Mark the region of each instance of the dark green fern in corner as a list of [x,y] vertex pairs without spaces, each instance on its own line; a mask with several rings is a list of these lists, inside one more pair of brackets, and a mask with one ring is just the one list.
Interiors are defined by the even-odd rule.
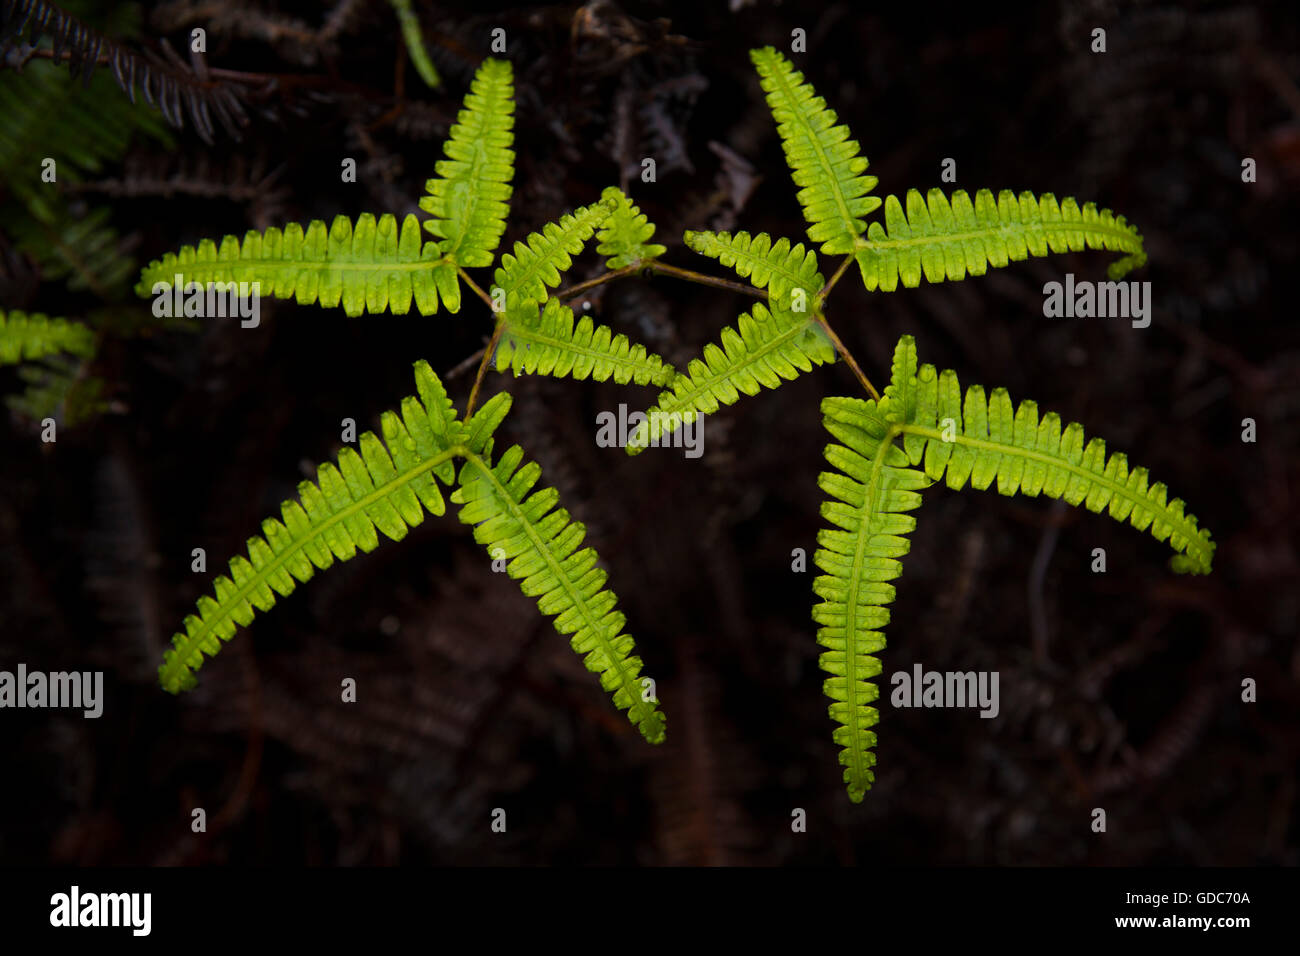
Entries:
[[[872,293],[974,276],[1034,256],[1091,249],[1117,253],[1112,279],[1146,263],[1141,235],[1121,217],[1075,200],[986,190],[880,197],[851,133],[783,56],[770,48],[752,52],[808,222],[808,245],[765,234],[686,232],[685,245],[745,279],[756,302],[681,372],[627,337],[574,314],[564,300],[576,291],[633,274],[669,275],[712,285],[736,284],[662,262],[654,226],[623,192],[612,188],[496,255],[508,219],[514,165],[512,72],[508,62],[488,59],[480,68],[419,207],[432,218],[361,215],[205,241],[149,264],[136,289],[144,297],[171,281],[254,282],[265,294],[360,313],[460,311],[463,284],[490,309],[493,331],[463,413],[458,413],[433,369],[417,361],[414,395],[381,416],[379,434],[366,433],[266,520],[177,633],[160,669],[161,684],[172,692],[194,686],[194,672],[243,626],[321,571],[404,535],[428,515],[443,515],[449,497],[476,538],[538,604],[648,741],[663,740],[664,720],[595,551],[583,546],[584,532],[518,445],[497,454],[492,436],[510,409],[505,393],[477,405],[486,370],[635,384],[660,389],[652,409],[686,422],[841,358],[852,368],[868,397],[829,397],[822,404],[828,469],[818,479],[824,495],[812,613],[848,796],[859,802],[874,781],[877,686],[889,612],[924,491],[933,484],[1055,498],[1128,523],[1174,548],[1174,570],[1208,574],[1215,546],[1180,502],[1121,455],[1027,400],[1014,405],[1004,389],[960,388],[956,373],[919,364],[911,336],[898,341],[885,393],[879,393],[828,323],[824,303],[847,270],[854,268]],[[608,266],[602,275],[557,294],[564,272],[591,241]],[[663,433],[665,418],[651,417],[626,443],[635,455]],[[488,291],[474,282],[469,269],[494,269]],[[839,259],[824,268],[817,255]]]

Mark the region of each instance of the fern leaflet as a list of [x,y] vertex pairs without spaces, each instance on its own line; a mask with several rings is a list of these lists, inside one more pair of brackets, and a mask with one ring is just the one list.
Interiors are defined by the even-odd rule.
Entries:
[[[269,518],[262,523],[262,535],[248,538],[247,555],[231,558],[229,576],[219,575],[214,582],[214,597],[204,596],[197,601],[197,613],[184,618],[184,631],[175,635],[158,674],[163,687],[173,693],[194,687],[196,670],[242,627],[251,624],[256,611],[266,611],[319,570],[373,549],[380,543],[376,530],[398,541],[429,512],[440,516],[446,508],[437,480],[450,485],[454,478],[453,458],[460,453],[475,420],[499,422],[509,398],[501,395],[486,403],[468,426],[458,423],[445,390],[426,362],[415,365],[418,398],[409,397],[401,403],[401,415],[386,411],[381,419],[382,442],[370,431],[360,436],[360,454],[346,447],[338,455],[338,466],[328,463],[319,466],[317,482],[302,481],[298,500],[283,503],[280,520]],[[487,435],[475,434],[477,447],[485,447]]]
[[562,272],[570,268],[573,256],[578,255],[597,227],[612,213],[615,203],[611,200],[603,200],[564,216],[557,222],[548,223],[540,232],[531,233],[524,242],[516,242],[513,253],[504,253],[494,275],[495,287],[503,291],[506,310],[544,301],[548,295],[547,286],[554,287],[559,284]]
[[822,504],[821,516],[837,527],[819,531],[814,561],[825,574],[814,579],[813,591],[824,600],[811,611],[814,622],[820,625],[816,641],[826,649],[819,657],[819,665],[829,676],[823,683],[824,694],[832,700],[828,714],[838,725],[832,737],[841,748],[840,759],[850,800],[860,803],[874,780],[877,709],[871,705],[878,697],[878,688],[870,681],[881,672],[881,662],[874,655],[885,648],[883,629],[890,617],[887,608],[896,594],[892,582],[902,571],[901,559],[909,550],[916,519],[909,514],[921,504],[920,490],[930,485],[929,477],[909,466],[905,453],[892,443],[896,434],[891,424],[873,413],[872,403],[850,398],[826,398],[821,405],[824,427],[840,442],[826,446],[825,457],[834,470],[819,475],[819,486],[831,498]]
[[626,452],[633,456],[684,424],[694,421],[698,412],[713,413],[719,406],[737,403],[741,392],[753,396],[763,387],[774,389],[817,364],[831,363],[835,357],[834,346],[811,314],[796,313],[772,304],[771,309],[757,302],[751,312],[740,314],[736,328],[726,327],[721,334],[721,348],[711,343],[705,347],[702,358],[692,360],[686,373],[679,373],[659,396],[657,404],[646,413],[646,418],[627,439]]
[[[921,464],[932,479],[944,478],[950,488],[986,489],[996,480],[998,494],[1043,495],[1110,516],[1166,542],[1177,552],[1170,563],[1174,571],[1209,574],[1215,547],[1207,530],[1198,527],[1198,519],[1185,513],[1183,500],[1169,497],[1164,483],[1150,484],[1146,468],[1130,469],[1124,453],[1107,454],[1104,439],[1086,440],[1080,423],[1061,424],[1058,414],[1050,412],[1040,418],[1036,403],[1027,399],[1014,409],[1006,389],[997,388],[987,398],[981,385],[969,386],[963,399],[955,371],[938,372],[929,364],[920,367],[908,385],[906,373],[895,378],[900,382],[886,398],[902,409],[889,412],[900,419],[899,428],[910,463]],[[895,365],[915,368],[915,344],[907,335],[900,340]]]
[[424,224],[431,233],[441,239],[441,252],[460,267],[489,267],[504,230],[509,209],[515,154],[511,148],[513,141],[514,103],[512,68],[509,61],[488,58],[479,68],[444,146],[446,157],[435,166],[436,177],[426,182],[428,194],[420,200],[420,208],[435,217]]
[[774,245],[766,232],[754,237],[743,231],[732,235],[726,232],[701,232],[687,231],[684,236],[686,245],[697,253],[716,259],[723,265],[734,269],[740,277],[749,279],[756,288],[768,290],[771,299],[790,308],[790,293],[796,289],[802,290],[805,302],[824,287],[824,279],[818,271],[816,254],[799,243],[792,248],[788,239],[782,237]]
[[967,274],[983,276],[988,266],[999,267],[1030,257],[1092,248],[1125,253],[1107,269],[1113,280],[1146,263],[1142,236],[1124,218],[1085,202],[1082,209],[1072,197],[1059,202],[1049,193],[1037,198],[1027,190],[1018,196],[1006,189],[995,200],[991,190],[979,189],[973,203],[965,190],[954,191],[951,201],[936,187],[924,199],[916,189],[906,193],[906,210],[895,195],[885,199],[884,224],[872,222],[855,255],[867,290],[893,291],[900,281],[910,289],[925,281],[962,280]]
[[781,54],[771,47],[750,51],[778,129],[795,184],[800,187],[798,198],[809,226],[807,233],[824,254],[852,253],[865,227],[865,217],[881,205],[881,199],[867,195],[877,184],[876,176],[862,175],[869,165],[846,125],[836,125],[837,115]]
[[416,216],[406,216],[399,230],[395,217],[386,213],[377,222],[369,212],[359,216],[355,226],[344,216],[337,216],[328,230],[322,221],[312,221],[305,232],[298,224],[247,233],[242,243],[234,236],[223,237],[219,247],[210,239],[168,254],[146,266],[136,287],[137,295],[150,296],[160,283],[170,287],[178,274],[184,283],[257,283],[259,292],[282,298],[295,298],[299,305],[342,306],[348,316],[388,311],[402,315],[410,310],[412,296],[420,314],[436,314],[440,297],[450,312],[460,308],[460,287],[455,265],[441,258],[435,242],[424,242]]
[[526,373],[605,381],[612,377],[619,385],[632,381],[640,385],[665,385],[675,374],[674,368],[640,344],[630,344],[625,335],[613,333],[606,325],[594,325],[590,317],[582,316],[575,330],[573,310],[550,297],[540,312],[531,304],[507,310],[504,316],[504,328],[495,357],[498,371],[513,370],[516,376]]
[[0,364],[14,364],[66,353],[88,358],[94,351],[94,335],[86,325],[60,318],[50,318],[43,314],[28,314],[20,311],[0,312]]
[[667,251],[665,246],[651,242],[656,228],[631,200],[617,187],[607,187],[602,194],[602,200],[614,203],[613,211],[599,230],[597,252],[607,257],[607,268],[613,270],[643,263],[655,259]]
[[471,441],[452,501],[461,505],[460,520],[474,527],[474,536],[496,558],[508,558],[507,573],[519,581],[523,594],[536,599],[543,614],[554,617],[554,626],[561,635],[572,635],[571,644],[613,699],[651,744],[664,740],[664,717],[654,698],[648,699],[640,677],[642,661],[633,655],[634,639],[624,632],[625,616],[616,609],[616,596],[604,586],[607,574],[597,566],[598,556],[593,548],[580,549],[586,528],[558,506],[558,492],[553,488],[532,491],[540,476],[540,467],[534,462],[523,463],[523,451],[513,445],[492,465],[489,452]]

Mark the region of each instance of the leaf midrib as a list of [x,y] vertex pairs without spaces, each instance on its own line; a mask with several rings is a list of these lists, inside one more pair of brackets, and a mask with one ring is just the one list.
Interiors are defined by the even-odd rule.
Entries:
[[1129,231],[1119,227],[1098,226],[1063,222],[1059,224],[1035,223],[1002,224],[956,233],[933,233],[928,235],[899,238],[888,236],[884,239],[871,240],[858,237],[856,245],[857,250],[878,250],[885,247],[896,248],[923,245],[939,245],[944,243],[986,238],[997,235],[1019,236],[1032,230],[1050,231],[1054,229],[1061,229],[1108,236],[1129,240],[1123,249],[1106,251],[1138,252],[1142,246]]
[[856,711],[857,696],[856,657],[858,596],[860,580],[860,569],[867,543],[872,535],[871,519],[877,513],[874,506],[884,468],[884,458],[898,433],[897,425],[890,425],[871,458],[871,473],[862,509],[862,523],[855,538],[855,549],[846,602],[845,652],[846,702],[849,708],[847,725],[853,737],[852,757],[854,773],[861,789],[869,789],[863,758],[866,749],[860,742],[865,729],[859,726]]

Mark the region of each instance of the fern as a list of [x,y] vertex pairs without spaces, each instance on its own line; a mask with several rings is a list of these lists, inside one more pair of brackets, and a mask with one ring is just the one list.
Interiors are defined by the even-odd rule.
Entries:
[[905,453],[892,444],[894,433],[887,422],[872,413],[869,403],[847,398],[828,398],[821,403],[824,426],[839,443],[826,446],[825,457],[835,471],[821,473],[818,484],[831,499],[823,503],[820,515],[837,528],[820,530],[814,562],[825,573],[814,580],[813,591],[824,600],[813,608],[812,618],[819,626],[816,642],[826,649],[819,657],[819,665],[828,675],[822,690],[832,701],[828,714],[838,725],[832,738],[841,748],[840,759],[850,800],[860,802],[874,781],[876,734],[871,729],[879,720],[873,704],[879,692],[871,680],[881,672],[881,663],[875,655],[886,647],[883,630],[896,589],[890,583],[902,573],[901,559],[909,550],[916,519],[909,514],[922,502],[918,492],[931,483],[926,475],[908,465]]
[[864,218],[880,206],[881,199],[867,195],[878,183],[875,176],[863,175],[869,164],[845,125],[836,125],[837,115],[779,52],[770,47],[750,52],[779,132],[795,184],[801,188],[797,196],[809,224],[808,236],[826,254],[852,253],[866,225]]
[[753,396],[763,387],[774,389],[816,365],[834,361],[835,348],[811,314],[794,313],[774,304],[770,309],[757,302],[750,313],[741,313],[736,328],[726,327],[721,334],[721,348],[711,343],[705,347],[702,358],[692,360],[686,373],[677,375],[627,441],[626,452],[632,456],[657,443],[662,435],[681,424],[693,422],[699,412],[712,413],[721,405],[735,404],[741,393]]
[[[640,345],[574,312],[552,293],[593,234],[608,271],[583,287],[647,269],[725,288],[735,284],[655,262],[664,252],[647,217],[618,189],[529,235],[496,261],[492,293],[496,330],[469,395],[472,408],[489,364],[498,370],[660,386],[657,401],[626,443],[629,455],[656,443],[672,429],[835,359],[837,347],[873,399],[827,398],[820,409],[831,441],[818,485],[825,494],[813,585],[820,664],[849,797],[859,802],[874,782],[879,656],[922,491],[933,483],[1055,498],[1125,521],[1174,548],[1174,570],[1208,574],[1216,546],[1183,504],[1119,454],[1027,400],[1014,408],[1005,390],[961,389],[955,373],[918,365],[914,341],[905,335],[895,348],[889,385],[880,397],[820,311],[831,285],[855,262],[869,291],[959,279],[1032,256],[1093,248],[1122,254],[1110,268],[1113,279],[1146,262],[1141,235],[1122,218],[1071,199],[962,191],[886,198],[883,221],[865,221],[882,203],[849,131],[783,56],[769,48],[752,52],[809,224],[810,247],[761,233],[686,232],[687,246],[733,270],[764,297],[680,373]],[[439,483],[449,486],[461,520],[548,616],[642,735],[656,743],[664,737],[664,717],[643,686],[642,665],[594,550],[582,547],[586,529],[568,514],[517,445],[494,457],[493,436],[510,407],[509,395],[496,395],[467,421],[460,420],[436,375],[422,362],[416,365],[417,395],[381,418],[382,439],[369,432],[287,501],[188,616],[159,670],[163,686],[172,692],[194,685],[194,673],[233,633],[318,571],[395,538],[446,506]],[[258,283],[275,295],[363,312],[459,307],[461,269],[494,265],[509,208],[514,159],[511,65],[490,59],[480,67],[422,201],[434,239],[426,242],[414,216],[346,219],[201,242],[155,261],[140,274],[139,294],[173,280]],[[40,351],[67,346],[76,334],[50,326],[34,333]],[[0,313],[0,362],[28,332],[5,326]],[[845,255],[829,285],[819,271],[817,253]]]
[[587,669],[599,675],[602,686],[651,744],[664,740],[664,716],[640,682],[641,660],[632,654],[635,641],[624,632],[625,616],[616,609],[616,596],[604,587],[607,574],[596,566],[599,557],[591,547],[579,550],[586,532],[582,524],[571,521],[568,511],[557,507],[558,493],[553,487],[533,492],[541,471],[535,463],[523,463],[523,450],[513,445],[492,465],[489,454],[472,441],[451,500],[461,505],[460,520],[474,526],[475,539],[486,546],[494,558],[510,559],[505,571],[519,581],[523,594],[536,599],[543,614],[555,617],[554,626],[559,633],[572,636],[571,647],[582,656]]
[[614,270],[643,264],[657,258],[666,252],[666,247],[650,241],[653,237],[656,228],[631,200],[617,187],[607,187],[602,194],[602,200],[614,203],[613,210],[598,232],[597,252],[607,257],[607,269]]
[[611,200],[603,200],[564,216],[557,222],[548,223],[541,231],[530,234],[524,242],[516,242],[513,253],[504,253],[495,274],[495,287],[503,292],[506,310],[544,301],[548,295],[547,287],[558,287],[562,272],[570,268],[573,256],[578,255],[597,227],[612,213],[615,203]]
[[[249,626],[256,611],[266,611],[319,570],[373,549],[380,543],[376,531],[398,541],[428,513],[441,516],[446,507],[437,480],[450,485],[454,479],[454,460],[464,433],[442,385],[426,362],[415,365],[418,398],[408,398],[401,404],[401,415],[386,411],[381,420],[382,441],[368,431],[359,440],[360,454],[348,447],[340,450],[337,467],[329,463],[319,466],[317,482],[302,481],[298,500],[283,503],[280,519],[268,518],[262,524],[262,535],[249,538],[246,557],[236,556],[230,562],[230,574],[216,577],[213,597],[200,597],[196,613],[184,618],[184,631],[175,635],[158,674],[163,688],[174,693],[195,686],[194,671],[242,626]],[[491,417],[507,401],[504,396],[487,403],[478,415]]]
[[436,242],[422,242],[422,233],[415,215],[407,215],[400,228],[392,214],[384,214],[377,223],[369,213],[359,216],[355,228],[345,216],[337,216],[329,229],[319,220],[311,222],[306,231],[296,224],[246,234],[242,243],[234,236],[224,236],[219,247],[211,240],[170,253],[146,266],[136,287],[137,294],[147,296],[159,282],[171,285],[178,274],[185,283],[242,282],[259,284],[261,293],[295,299],[301,306],[318,302],[324,307],[342,306],[348,316],[390,311],[396,314],[408,313],[413,296],[417,310],[424,315],[436,313],[440,298],[449,311],[459,311],[460,291],[455,266],[440,257]]
[[[904,394],[905,417],[899,426],[911,464],[924,463],[924,471],[933,479],[945,478],[948,487],[959,490],[967,484],[984,491],[996,478],[998,494],[1054,497],[1131,524],[1137,531],[1149,531],[1157,541],[1167,541],[1177,553],[1171,563],[1174,571],[1209,574],[1214,548],[1208,532],[1198,527],[1197,518],[1185,514],[1183,500],[1169,497],[1164,483],[1149,484],[1146,468],[1130,468],[1124,453],[1107,454],[1104,439],[1086,440],[1080,423],[1062,424],[1055,412],[1040,416],[1035,402],[1026,400],[1014,409],[1006,389],[996,388],[987,398],[981,385],[969,386],[963,401],[956,373],[947,369],[938,375],[932,365],[923,365]],[[908,336],[899,345],[904,363],[916,347]]]
[[[624,620],[591,547],[579,550],[586,529],[557,504],[558,492],[550,488],[529,495],[541,472],[535,462],[521,466],[523,451],[515,445],[492,464],[492,436],[511,406],[508,394],[493,396],[469,421],[460,422],[439,378],[422,360],[415,365],[417,395],[403,400],[400,415],[387,411],[381,418],[382,441],[369,431],[360,436],[359,453],[344,447],[336,465],[321,464],[316,482],[301,482],[298,500],[283,503],[280,517],[264,520],[261,534],[248,539],[246,555],[230,559],[230,574],[216,577],[212,596],[202,596],[174,638],[158,674],[163,687],[174,693],[195,687],[195,671],[259,611],[265,612],[320,570],[378,547],[380,535],[399,541],[428,514],[442,515],[446,506],[438,483],[458,483],[451,500],[461,506],[459,516],[492,555],[511,559],[506,570],[554,621],[557,632],[572,636],[572,646],[646,738],[656,744],[664,738],[663,716],[645,696],[639,679],[641,660],[631,655],[634,640],[623,632]],[[454,461],[465,459],[457,480]]]
[[393,215],[362,214],[354,224],[340,215],[327,230],[323,221],[312,221],[305,231],[298,224],[247,233],[242,243],[228,234],[218,245],[211,240],[170,253],[143,269],[136,293],[147,297],[159,282],[171,285],[178,274],[185,283],[246,282],[280,298],[295,298],[299,304],[342,305],[348,316],[379,312],[408,313],[413,298],[420,314],[436,314],[440,299],[450,312],[458,312],[461,303],[458,267],[489,266],[505,225],[514,155],[512,150],[513,92],[509,62],[488,59],[479,69],[444,148],[449,159],[439,162],[420,207],[436,217],[424,226],[441,240],[424,242],[416,216],[406,215],[400,227]]
[[1051,193],[1038,198],[1026,191],[1017,198],[1009,189],[1001,192],[996,200],[989,189],[978,190],[973,204],[965,190],[955,191],[950,202],[940,189],[931,189],[924,201],[917,190],[908,190],[905,210],[896,196],[886,197],[884,209],[885,225],[873,221],[855,256],[867,290],[893,291],[900,280],[908,289],[918,286],[922,278],[932,282],[963,279],[967,274],[983,276],[988,266],[999,267],[1031,257],[1094,248],[1126,253],[1108,268],[1111,279],[1117,279],[1146,262],[1142,238],[1135,228],[1106,209],[1099,212],[1091,201],[1081,207],[1070,197],[1059,203]]
[[896,346],[890,385],[880,401],[828,397],[822,404],[824,426],[841,443],[828,446],[825,457],[836,471],[821,474],[818,484],[833,499],[823,503],[822,516],[839,529],[819,532],[815,563],[826,573],[815,580],[813,589],[824,600],[812,610],[819,625],[818,642],[828,649],[819,662],[829,676],[823,690],[833,701],[830,710],[850,798],[858,803],[873,781],[876,709],[869,706],[878,696],[870,680],[880,673],[879,653],[894,588],[915,522],[908,513],[920,505],[920,490],[943,478],[952,489],[990,487],[996,478],[999,494],[1053,497],[1126,522],[1172,545],[1174,571],[1209,574],[1215,544],[1178,499],[1169,500],[1164,484],[1149,484],[1146,469],[1130,469],[1123,454],[1106,455],[1104,442],[1095,438],[1085,444],[1081,425],[1062,427],[1054,412],[1039,418],[1035,402],[1025,400],[1015,411],[1005,389],[996,389],[987,400],[981,386],[970,386],[963,398],[955,372],[936,373],[932,365],[918,367],[914,339],[904,335]]
[[534,304],[506,310],[503,332],[496,354],[496,366],[499,371],[513,370],[516,376],[526,373],[605,381],[612,377],[618,384],[665,385],[675,374],[674,369],[659,356],[646,351],[643,345],[629,343],[625,335],[615,334],[607,327],[594,325],[590,317],[582,316],[575,330],[573,310],[550,297],[540,312]]
[[94,353],[94,335],[85,325],[60,318],[51,318],[42,314],[27,314],[20,311],[0,312],[0,364],[14,364],[64,353],[85,357]]
[[[70,76],[91,84],[93,72],[101,62],[109,64],[117,83],[135,104],[137,80],[147,103],[156,107],[173,127],[182,128],[187,113],[198,135],[210,145],[214,140],[213,114],[232,138],[239,141],[241,129],[249,123],[245,108],[248,93],[237,81],[218,79],[201,65],[189,67],[164,45],[170,55],[166,60],[151,52],[140,53],[116,39],[94,29],[47,0],[0,0],[0,57],[25,39],[34,44],[49,36],[55,65],[68,58]],[[132,5],[121,5],[110,13],[116,29],[128,34],[135,34],[139,14]]]
[[435,236],[440,238],[442,254],[461,267],[485,267],[492,264],[493,254],[503,234],[509,209],[515,154],[511,148],[514,107],[512,69],[510,62],[489,58],[479,67],[456,123],[451,128],[443,149],[447,157],[435,166],[437,177],[426,182],[427,195],[420,202],[420,208],[435,217],[424,225]]
[[768,290],[771,298],[785,305],[793,289],[801,289],[806,297],[810,298],[824,287],[824,279],[818,271],[816,254],[799,243],[792,248],[788,239],[782,237],[774,245],[766,232],[754,237],[743,231],[736,234],[687,231],[684,235],[686,245],[697,253],[716,259],[723,265],[732,268],[743,278],[748,278],[756,288]]

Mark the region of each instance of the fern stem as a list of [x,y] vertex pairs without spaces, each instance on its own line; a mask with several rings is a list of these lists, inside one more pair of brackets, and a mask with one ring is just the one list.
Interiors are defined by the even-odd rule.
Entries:
[[506,326],[505,320],[498,320],[492,336],[484,350],[482,360],[479,365],[463,419],[468,420],[472,415],[476,404],[478,393],[487,367],[492,360],[498,344]]
[[[853,372],[865,389],[875,400],[879,401],[881,395],[867,377],[847,347],[830,326],[824,315],[819,310],[814,316],[833,344],[836,350]],[[841,265],[840,273],[845,269]]]
[[553,297],[565,301],[591,289],[608,282],[636,272],[643,267],[641,263],[635,263],[618,269],[608,271],[589,280],[584,281],[556,292]]
[[492,298],[478,286],[466,272],[463,267],[458,267],[458,273],[460,277],[483,302],[495,313],[495,307]]
[[831,290],[840,279],[850,265],[855,259],[854,255],[849,255],[844,258],[827,284],[818,292],[818,299],[823,300],[828,296]]
[[764,290],[656,261],[637,263],[608,272],[555,293],[556,298],[567,300],[590,289],[610,281],[644,270],[656,274],[670,276],[703,285],[740,293],[760,299],[767,299],[769,294]]
[[768,296],[765,290],[757,289],[752,286],[718,278],[656,261],[646,264],[651,271],[657,274],[673,276],[681,279],[699,284],[731,291],[766,300]]

